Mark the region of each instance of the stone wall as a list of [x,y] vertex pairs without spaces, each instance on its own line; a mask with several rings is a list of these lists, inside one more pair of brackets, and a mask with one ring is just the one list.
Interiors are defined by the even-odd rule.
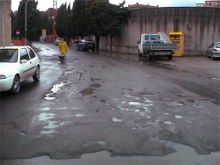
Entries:
[[121,36],[112,39],[112,43],[109,38],[102,38],[100,44],[101,50],[105,50],[110,51],[110,49],[114,53],[137,54],[137,41],[139,40],[141,33],[152,32],[154,33],[159,31],[168,33],[171,32],[177,32],[179,31],[184,33],[184,55],[204,55],[208,46],[214,41],[220,41],[220,8],[207,8],[185,7],[187,8],[179,7],[170,7],[168,8],[148,8],[136,10],[132,10],[130,15],[129,22],[123,29]]

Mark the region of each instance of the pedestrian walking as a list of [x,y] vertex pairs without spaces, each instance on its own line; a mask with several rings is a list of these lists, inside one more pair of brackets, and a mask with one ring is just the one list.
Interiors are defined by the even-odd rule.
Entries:
[[59,48],[60,55],[59,56],[61,63],[64,63],[64,60],[66,55],[68,51],[68,47],[66,42],[65,42],[64,38],[61,38],[61,41],[58,46]]

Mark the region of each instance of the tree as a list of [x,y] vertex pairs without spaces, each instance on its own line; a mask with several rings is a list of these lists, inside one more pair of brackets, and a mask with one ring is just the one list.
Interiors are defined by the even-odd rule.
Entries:
[[82,38],[88,34],[87,21],[88,19],[86,15],[86,10],[87,0],[75,0],[73,4],[72,15],[72,22],[73,36],[81,36]]
[[56,31],[58,35],[58,36],[63,37],[67,37],[67,39],[70,39],[72,36],[72,27],[71,18],[72,14],[71,9],[69,4],[67,8],[67,4],[66,3],[61,5],[57,12],[56,21]]
[[110,4],[108,0],[92,0],[88,6],[87,13],[88,19],[88,28],[89,34],[93,35],[95,36],[96,44],[96,50],[98,53],[99,49],[99,45],[100,37],[104,36],[108,36],[112,37],[120,35],[123,26],[128,20],[129,13],[127,9],[123,7],[124,3],[124,2],[119,5],[116,5]]
[[16,32],[19,28],[18,27],[17,15],[17,11],[15,12],[11,12],[11,24],[12,30],[11,28],[12,32],[11,30],[12,36],[12,38],[16,38],[21,36],[17,36]]
[[[40,11],[38,10],[37,9],[38,2],[34,0],[30,1],[28,1],[27,6],[27,39],[30,41],[39,40],[39,36],[41,35],[41,28],[40,15]],[[17,18],[20,18],[18,19],[17,20],[18,29],[20,32],[22,37],[24,37],[25,31],[25,4],[27,0],[22,0],[19,5],[17,14]]]
[[40,15],[41,29],[46,29],[47,33],[48,34],[52,34],[53,32],[53,19],[50,15],[50,11],[45,11],[47,12],[42,11],[41,10]]

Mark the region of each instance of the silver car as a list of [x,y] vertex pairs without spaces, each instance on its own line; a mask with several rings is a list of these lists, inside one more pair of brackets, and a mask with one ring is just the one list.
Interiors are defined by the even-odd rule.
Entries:
[[40,60],[39,58],[32,48],[28,46],[11,46],[9,47],[0,47],[0,91],[6,91],[11,90],[12,92],[16,94],[20,92],[20,86],[21,82],[30,77],[33,77],[34,81],[39,81],[40,77]]
[[208,48],[207,53],[206,52],[207,57],[209,57],[213,60],[216,58],[220,58],[220,42],[215,42],[211,44]]

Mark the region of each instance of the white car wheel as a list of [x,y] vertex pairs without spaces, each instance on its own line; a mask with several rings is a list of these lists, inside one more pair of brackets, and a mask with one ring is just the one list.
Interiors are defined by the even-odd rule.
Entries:
[[215,60],[215,58],[212,52],[211,55],[211,59],[214,60]]
[[13,84],[11,90],[14,94],[18,94],[20,91],[20,80],[19,76],[16,75],[13,81]]
[[39,65],[36,69],[35,74],[33,76],[34,81],[36,82],[40,80],[40,69]]

